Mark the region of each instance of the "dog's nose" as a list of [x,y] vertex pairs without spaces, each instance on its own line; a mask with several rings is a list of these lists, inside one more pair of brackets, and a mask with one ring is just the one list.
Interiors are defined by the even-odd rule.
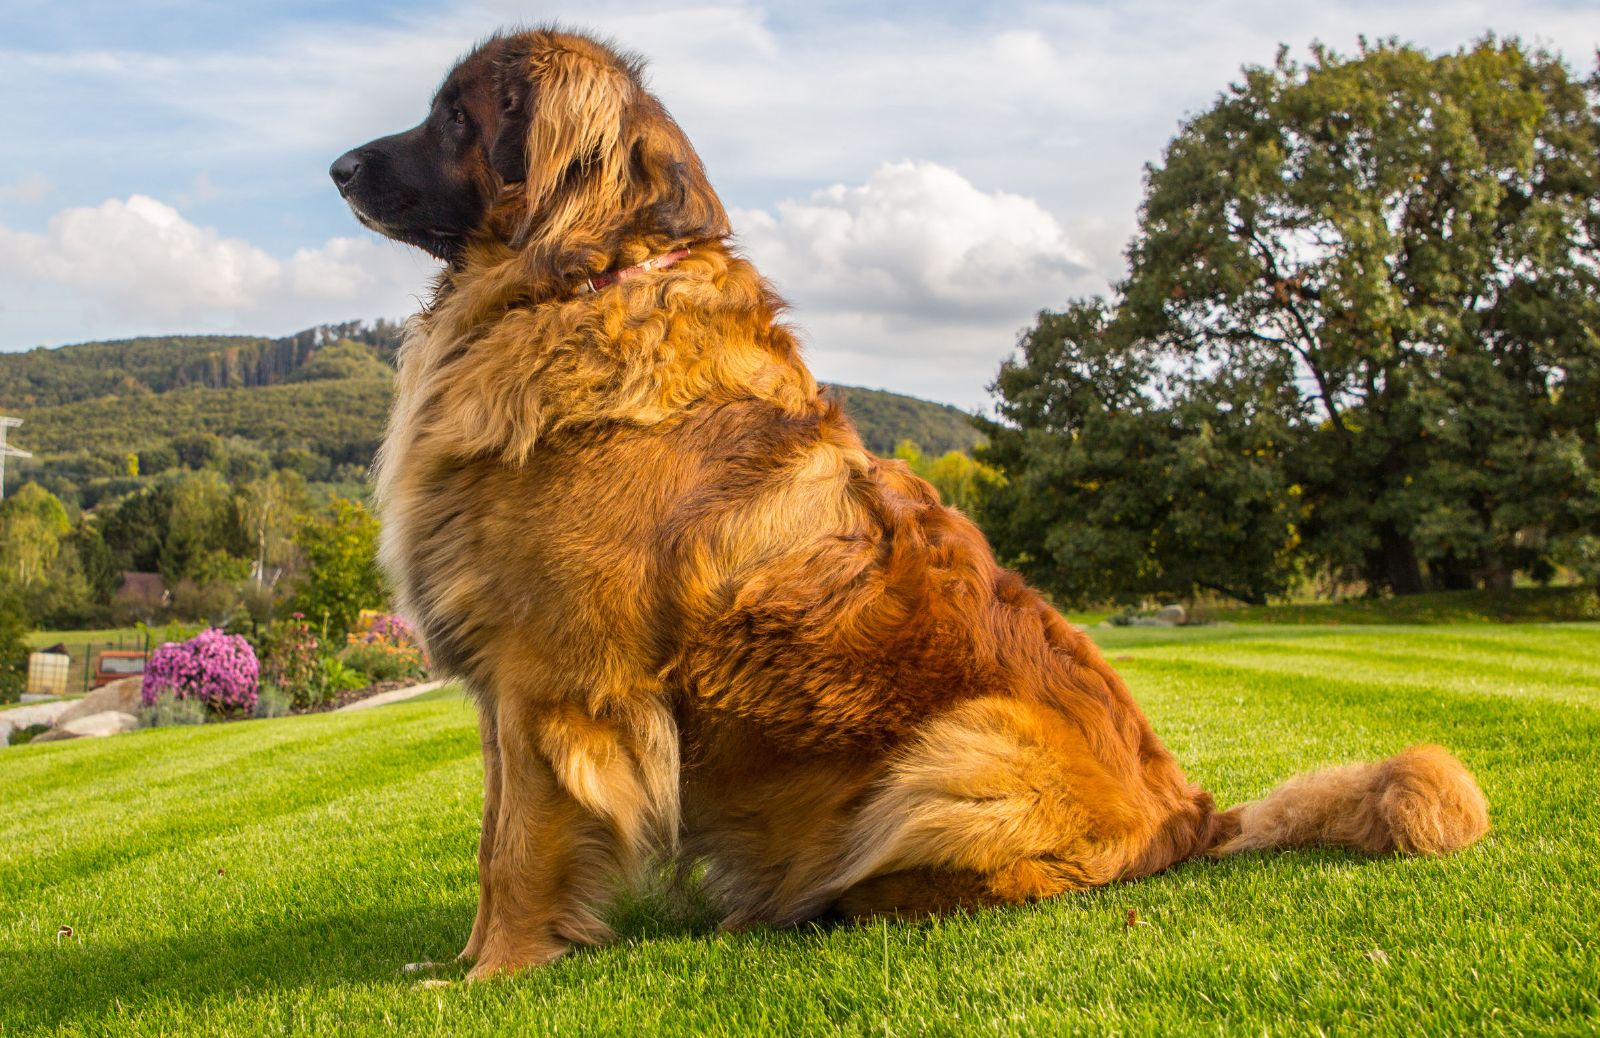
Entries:
[[338,188],[343,191],[356,176],[361,166],[360,156],[357,151],[353,150],[339,157],[330,167],[329,173]]

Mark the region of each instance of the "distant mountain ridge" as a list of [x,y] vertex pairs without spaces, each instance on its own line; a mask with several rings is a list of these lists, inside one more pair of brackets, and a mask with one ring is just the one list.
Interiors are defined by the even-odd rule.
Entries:
[[[381,438],[390,401],[390,374],[402,329],[397,323],[379,321],[324,325],[280,338],[244,336],[171,336],[95,342],[0,355],[0,412],[25,420],[13,438],[36,456],[7,479],[10,486],[32,475],[66,488],[123,476],[134,454],[144,476],[163,470],[175,449],[199,436],[248,445],[282,464],[319,472],[300,456],[310,454],[330,468],[366,465]],[[901,440],[913,440],[924,452],[969,451],[982,439],[964,412],[954,407],[882,390],[837,386],[828,390],[839,398],[871,451],[888,455]]]
[[258,387],[286,382],[322,348],[343,339],[364,343],[383,361],[391,362],[401,334],[401,326],[390,321],[322,325],[283,337],[189,335],[108,340],[0,354],[0,407],[21,408],[50,406],[106,397],[165,392],[190,387],[217,389]]

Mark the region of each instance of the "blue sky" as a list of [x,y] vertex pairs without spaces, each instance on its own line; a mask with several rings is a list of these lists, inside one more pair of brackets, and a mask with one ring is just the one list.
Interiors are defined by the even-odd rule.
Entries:
[[580,4],[442,3],[0,2],[0,304],[0,350],[131,335],[209,331],[280,334],[320,321],[407,314],[434,269],[428,259],[358,228],[326,179],[326,165],[345,148],[414,123],[449,62],[497,25],[553,19],[598,30],[650,58],[652,84],[698,145],[747,250],[793,300],[819,376],[978,406],[995,369],[1033,313],[1115,281],[1139,200],[1141,173],[1187,114],[1205,106],[1246,63],[1269,63],[1280,40],[1301,52],[1315,39],[1349,51],[1358,37],[1400,36],[1436,50],[1452,49],[1492,29],[1550,46],[1586,72],[1600,43],[1600,13],[1593,2],[1464,0],[1249,2],[784,4],[707,0],[690,5],[603,0]]

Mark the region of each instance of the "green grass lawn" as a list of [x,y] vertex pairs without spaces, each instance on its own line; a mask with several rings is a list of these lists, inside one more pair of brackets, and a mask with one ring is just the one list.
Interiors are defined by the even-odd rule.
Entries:
[[1156,878],[1036,905],[916,923],[717,934],[703,914],[646,898],[618,912],[621,942],[503,982],[429,987],[399,972],[403,962],[448,959],[464,941],[473,916],[480,771],[472,710],[452,694],[361,712],[136,733],[107,740],[0,749],[0,1033],[614,1034],[1595,1033],[1600,1013],[1600,625],[1133,629],[1097,631],[1168,743],[1223,803],[1256,796],[1292,772],[1434,740],[1452,747],[1480,777],[1497,827],[1483,844],[1448,860],[1367,859],[1322,850],[1188,864]]
[[68,648],[80,648],[89,644],[117,643],[119,639],[126,643],[128,648],[141,648],[143,643],[143,634],[135,627],[74,630],[53,630],[37,631],[27,636],[31,648],[37,649],[63,642]]

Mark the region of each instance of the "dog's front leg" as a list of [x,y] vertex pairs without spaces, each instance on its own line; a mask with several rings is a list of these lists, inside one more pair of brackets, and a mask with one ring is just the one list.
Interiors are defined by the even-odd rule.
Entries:
[[498,809],[502,782],[500,749],[498,741],[496,715],[492,703],[482,702],[479,707],[479,722],[484,771],[484,806],[478,853],[478,866],[480,897],[470,936],[458,959],[475,961],[481,953],[490,915],[493,886],[490,866],[493,858]]
[[569,703],[530,703],[507,697],[494,704],[498,791],[494,796],[492,835],[486,822],[487,862],[484,866],[479,925],[473,930],[477,963],[470,976],[476,979],[551,961],[574,943],[601,944],[613,936],[600,915],[623,881],[636,877],[652,838],[665,825],[675,826],[675,791],[669,804],[661,803],[661,781],[670,770],[676,790],[675,739],[670,762],[651,752],[661,745],[651,721],[667,714],[653,705],[632,716],[623,710],[603,719]]

